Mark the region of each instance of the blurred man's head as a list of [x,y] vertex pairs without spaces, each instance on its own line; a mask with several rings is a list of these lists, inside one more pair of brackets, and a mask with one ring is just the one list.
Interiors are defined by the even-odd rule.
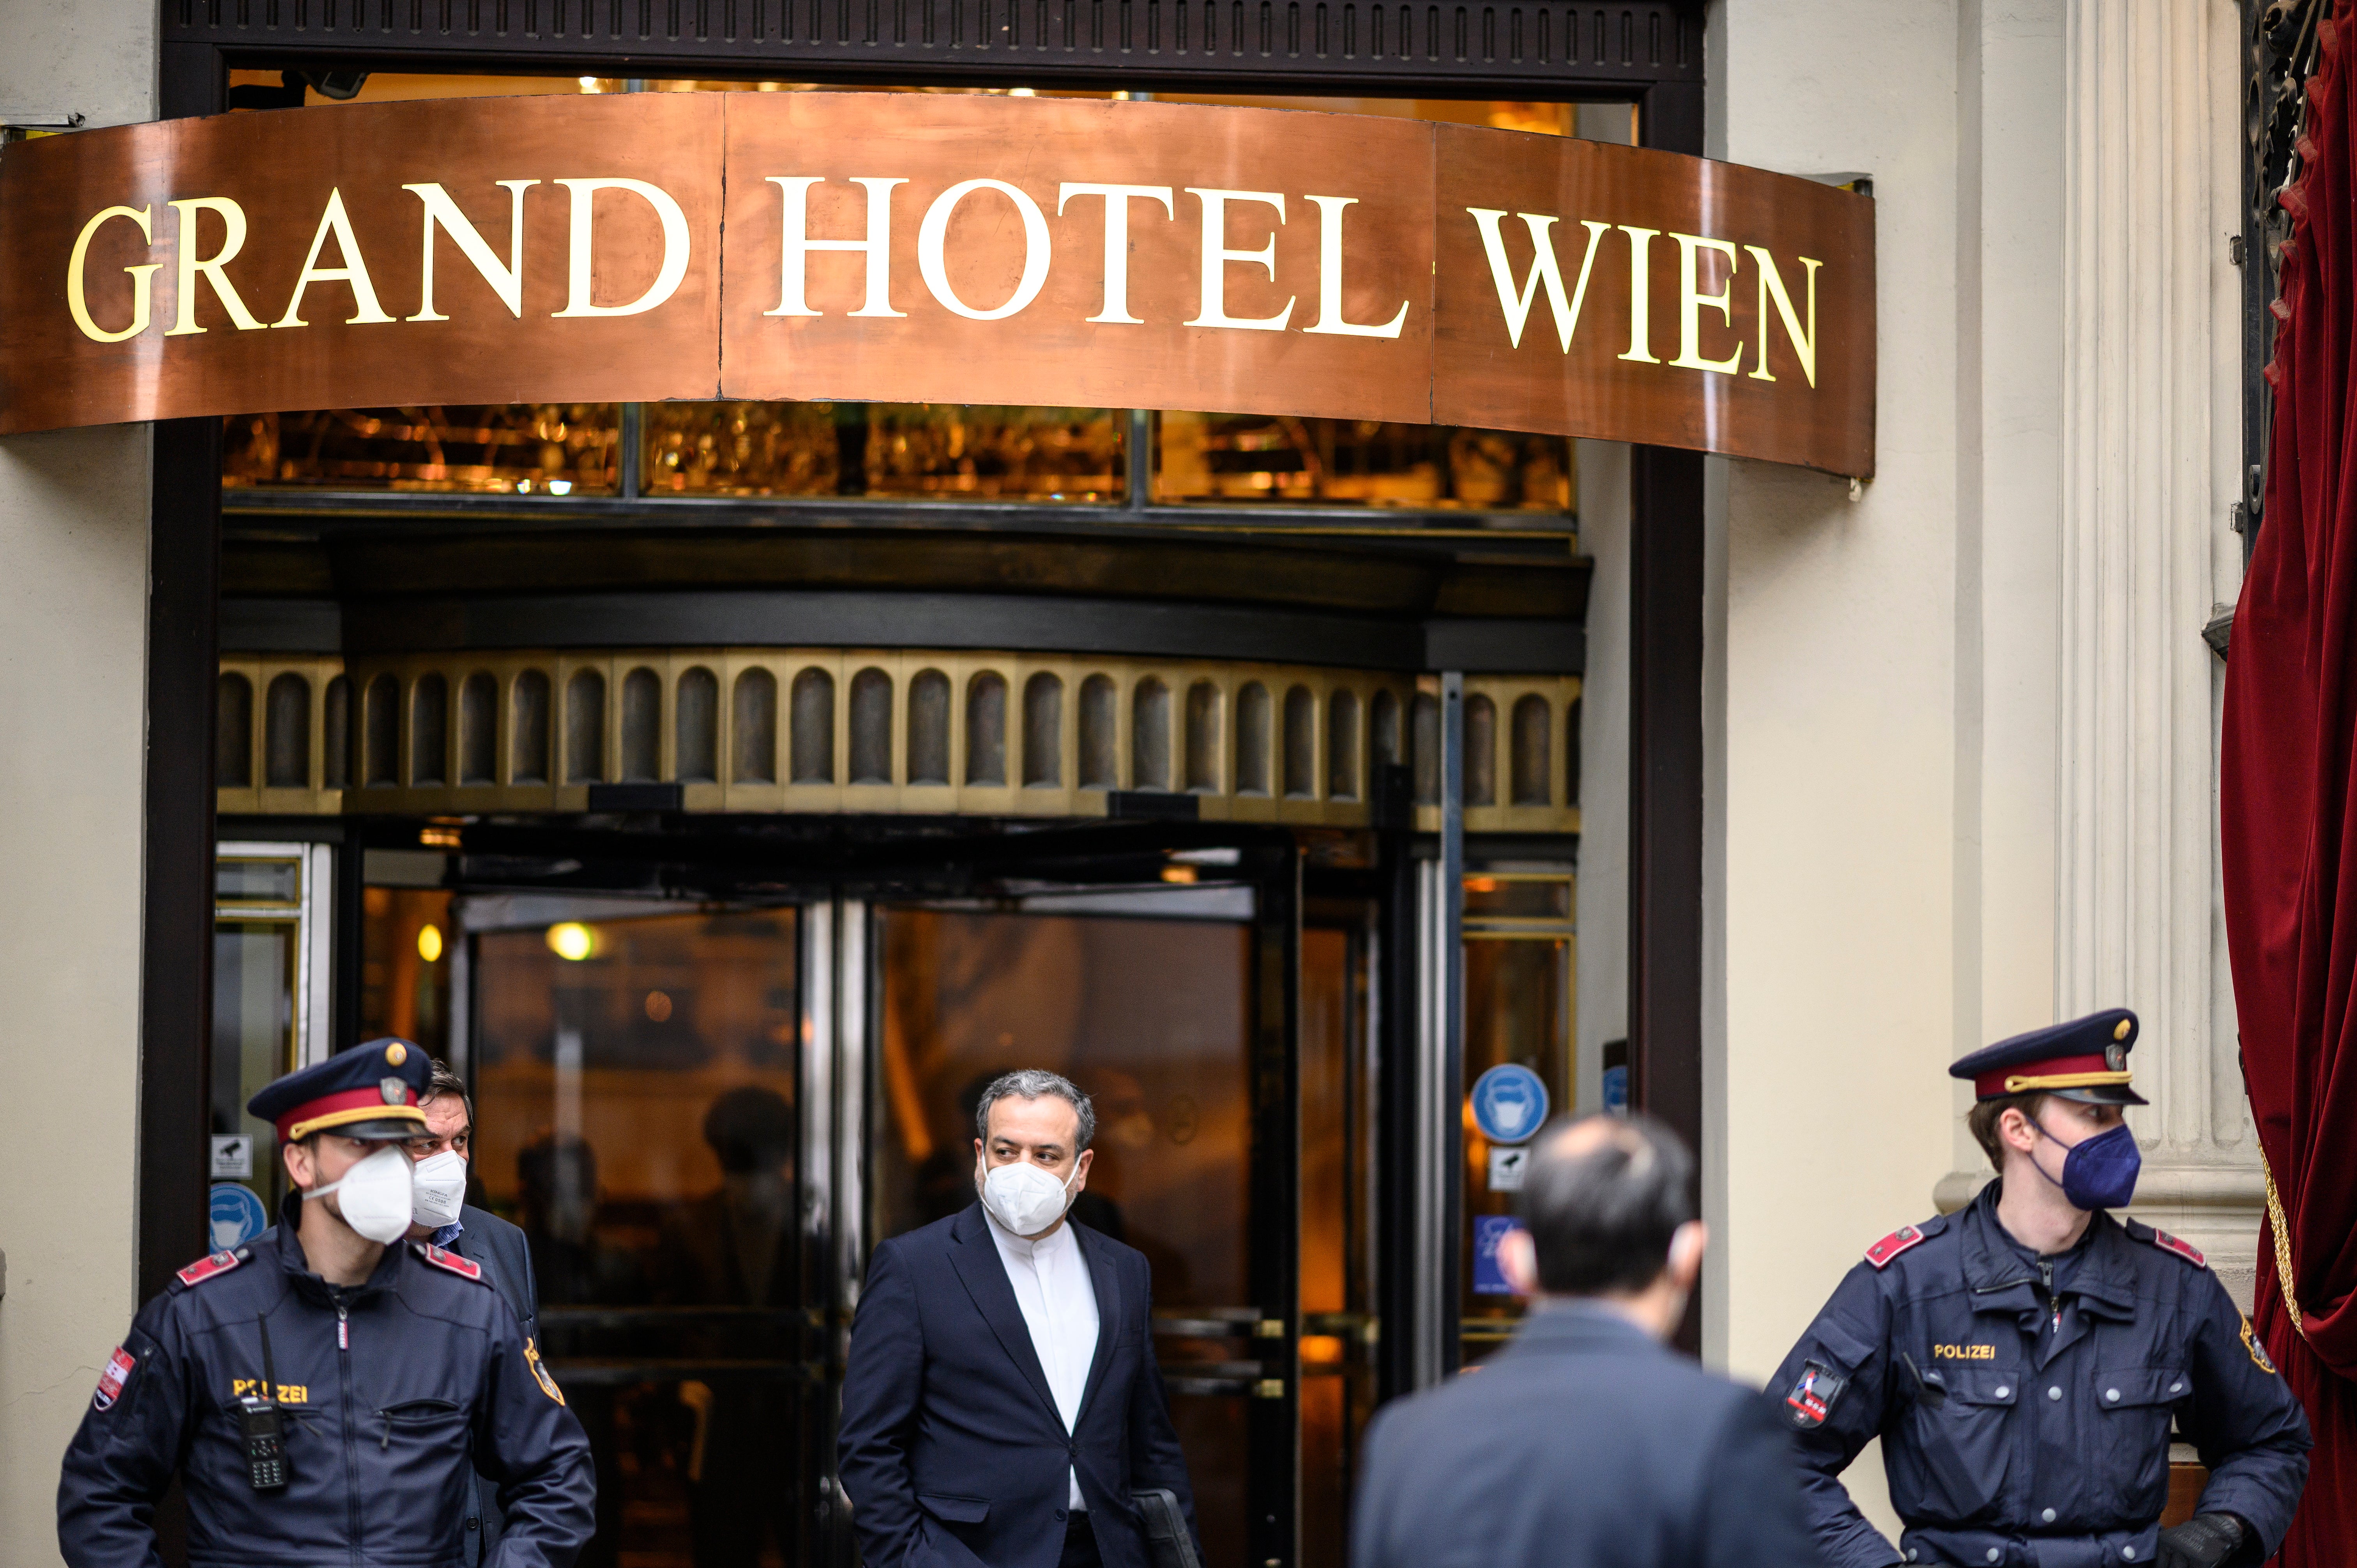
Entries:
[[1699,1270],[1707,1233],[1695,1218],[1690,1190],[1694,1169],[1692,1156],[1674,1133],[1649,1117],[1592,1113],[1550,1126],[1537,1139],[1520,1198],[1523,1230],[1510,1234],[1501,1248],[1501,1266],[1518,1292],[1540,1298],[1592,1300],[1617,1309],[1662,1339],[1674,1332]]

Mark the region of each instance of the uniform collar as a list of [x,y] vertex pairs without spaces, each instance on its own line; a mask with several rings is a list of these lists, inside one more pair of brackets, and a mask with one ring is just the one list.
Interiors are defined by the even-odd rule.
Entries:
[[[2016,1312],[2032,1316],[2042,1310],[2037,1270],[2023,1249],[2004,1229],[1996,1212],[2002,1183],[1991,1182],[1982,1189],[1963,1217],[1962,1267],[1975,1311]],[[2125,1249],[2126,1233],[2107,1211],[2097,1210],[2080,1241],[2065,1253],[2056,1255],[2058,1295],[2077,1297],[2089,1315],[2125,1320],[2133,1317],[2135,1297],[2131,1262]]]

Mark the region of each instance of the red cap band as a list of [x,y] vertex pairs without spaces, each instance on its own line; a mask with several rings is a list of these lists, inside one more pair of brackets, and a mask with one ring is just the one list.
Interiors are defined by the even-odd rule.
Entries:
[[2005,1085],[2009,1079],[2108,1071],[2111,1067],[2103,1054],[2057,1057],[2028,1063],[2016,1063],[1977,1075],[1974,1081],[1976,1097],[1984,1100],[2004,1097],[2009,1093]]
[[327,1119],[344,1123],[369,1119],[349,1113],[370,1111],[381,1116],[394,1116],[423,1121],[415,1111],[416,1092],[404,1084],[402,1100],[397,1105],[387,1103],[379,1086],[339,1091],[304,1103],[279,1116],[274,1124],[278,1138],[283,1142],[292,1141],[297,1127]]

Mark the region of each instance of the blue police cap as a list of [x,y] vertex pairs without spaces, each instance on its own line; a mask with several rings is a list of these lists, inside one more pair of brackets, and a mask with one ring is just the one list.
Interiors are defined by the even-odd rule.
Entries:
[[2012,1036],[1973,1052],[1952,1065],[1951,1076],[1974,1082],[1977,1100],[1987,1101],[2022,1093],[2041,1092],[2092,1103],[2141,1106],[2148,1102],[2129,1087],[2128,1056],[2138,1034],[2138,1021],[2132,1010],[2115,1008]]
[[370,1041],[274,1080],[253,1096],[247,1108],[251,1116],[272,1122],[282,1144],[297,1141],[315,1133],[328,1131],[360,1139],[403,1139],[424,1134],[426,1124],[418,1102],[429,1080],[430,1058],[413,1042],[388,1037]]

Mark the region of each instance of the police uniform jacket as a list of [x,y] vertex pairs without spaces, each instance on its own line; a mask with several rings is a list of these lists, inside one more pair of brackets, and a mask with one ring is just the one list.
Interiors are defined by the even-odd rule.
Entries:
[[1844,1280],[1777,1374],[1803,1462],[1810,1521],[1832,1568],[1887,1568],[1895,1555],[1835,1479],[1870,1439],[1880,1436],[1892,1505],[1907,1525],[1898,1557],[1911,1563],[2079,1568],[2154,1562],[2168,1486],[2171,1421],[2211,1472],[2198,1511],[2237,1515],[2268,1556],[2281,1541],[2304,1486],[2311,1441],[2304,1414],[2226,1292],[2193,1249],[2146,1225],[2096,1211],[2080,1244],[2050,1260],[2050,1295],[2039,1260],[2002,1230],[1994,1182],[1963,1212],[1906,1228],[1876,1245]]
[[[593,1530],[594,1476],[588,1442],[504,1303],[474,1265],[421,1243],[393,1244],[362,1286],[335,1288],[309,1271],[295,1234],[293,1199],[274,1236],[193,1263],[140,1311],[66,1454],[59,1497],[59,1547],[71,1568],[147,1568],[160,1562],[151,1520],[176,1471],[184,1477],[190,1568],[457,1568],[468,1559],[463,1537],[477,1469],[499,1481],[506,1524],[494,1563],[500,1568],[561,1568],[573,1563]],[[241,1399],[264,1385],[263,1319],[285,1423],[286,1485],[270,1491],[253,1487],[239,1416]]]

